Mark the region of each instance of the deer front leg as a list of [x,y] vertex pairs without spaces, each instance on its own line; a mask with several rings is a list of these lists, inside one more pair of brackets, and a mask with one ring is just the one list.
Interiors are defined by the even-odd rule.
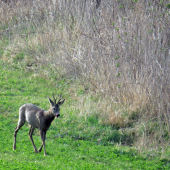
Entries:
[[[41,146],[38,150],[38,152],[41,152],[42,150],[43,145],[43,141],[42,140],[42,145]],[[46,131],[44,131],[45,135],[46,138]],[[41,135],[41,129],[40,131],[40,137]]]
[[34,143],[32,136],[33,133],[35,128],[31,126],[30,128],[29,135],[31,141],[33,145],[35,153],[38,153],[37,149]]
[[40,130],[41,140],[42,138],[42,144],[38,151],[41,152],[43,145],[44,147],[44,156],[46,156],[45,143],[45,141],[46,131]]
[[[43,140],[42,140],[42,144],[40,148],[39,147],[38,152],[41,152],[42,150],[43,144]],[[41,133],[42,131],[40,129],[40,136],[42,136]],[[40,138],[42,139],[42,137]]]

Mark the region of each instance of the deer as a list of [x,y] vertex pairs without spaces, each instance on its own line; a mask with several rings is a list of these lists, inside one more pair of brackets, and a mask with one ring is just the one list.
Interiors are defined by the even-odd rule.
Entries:
[[[48,96],[48,99],[51,105],[49,110],[47,111],[44,110],[32,104],[26,104],[22,105],[19,109],[19,117],[18,124],[15,129],[14,133],[14,137],[13,150],[16,150],[16,139],[17,133],[19,130],[27,121],[30,126],[30,129],[28,134],[34,148],[35,153],[41,152],[42,148],[44,148],[44,156],[46,156],[45,143],[46,133],[55,117],[58,118],[60,115],[59,110],[60,112],[60,107],[65,101],[65,99],[61,100],[61,94],[58,102],[56,102],[57,98],[54,97],[54,93],[53,96],[53,100],[51,100]],[[34,143],[32,136],[35,129],[35,128],[39,129],[42,142],[42,144],[38,151]]]

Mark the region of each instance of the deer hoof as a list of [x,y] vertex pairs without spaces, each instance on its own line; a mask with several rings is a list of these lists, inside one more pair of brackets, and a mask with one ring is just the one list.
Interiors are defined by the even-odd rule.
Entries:
[[38,149],[38,152],[41,152],[42,149]]

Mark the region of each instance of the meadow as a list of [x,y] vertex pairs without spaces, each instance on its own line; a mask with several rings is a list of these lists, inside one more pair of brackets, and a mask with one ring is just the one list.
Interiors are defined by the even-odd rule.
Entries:
[[[169,11],[170,5],[168,1],[161,0],[116,0],[92,0],[87,1],[73,0],[68,1],[62,0],[52,0],[48,1],[32,0],[28,1],[22,0],[0,0],[0,7],[0,169],[170,169],[170,163],[169,159],[170,151],[169,143],[170,139],[170,87],[170,62],[169,58],[170,52],[170,42],[169,27],[170,15]],[[29,127],[26,123],[17,135],[16,151],[12,151],[13,135],[18,119],[18,111],[20,106],[26,103],[32,103],[43,109],[48,110],[49,106],[48,97],[52,97],[53,93],[66,99],[65,103],[61,106],[61,116],[54,120],[47,134],[46,145],[47,157],[43,157],[43,153],[34,154],[32,145],[28,135]],[[38,130],[32,135],[37,148],[42,144]]]
[[[107,126],[103,127],[98,123],[96,118],[92,119],[93,118],[81,119],[79,117],[79,110],[75,111],[76,106],[73,104],[75,99],[72,98],[67,91],[73,84],[69,84],[65,85],[65,90],[62,91],[62,96],[67,100],[61,108],[61,118],[55,119],[47,133],[46,146],[47,155],[46,157],[41,153],[35,154],[28,135],[29,127],[28,125],[23,126],[18,132],[17,141],[17,149],[13,152],[13,138],[14,130],[17,124],[18,118],[18,110],[21,105],[27,102],[35,104],[41,108],[48,109],[49,105],[47,96],[51,96],[53,92],[59,93],[60,94],[61,84],[64,84],[62,79],[56,83],[46,78],[37,76],[35,77],[34,72],[27,72],[16,65],[10,65],[0,61],[0,94],[1,98],[0,105],[0,169],[77,169],[170,169],[170,162],[166,158],[161,158],[162,154],[161,153],[153,154],[140,154],[135,148],[131,148],[127,146],[123,146],[109,142],[108,138],[114,138],[114,133],[110,134],[108,132],[111,127]],[[33,136],[33,138],[37,147],[41,145],[41,139],[38,130],[36,130]],[[103,141],[99,140],[103,137]],[[81,96],[84,94],[78,94]],[[105,135],[107,135],[107,140],[105,136]]]

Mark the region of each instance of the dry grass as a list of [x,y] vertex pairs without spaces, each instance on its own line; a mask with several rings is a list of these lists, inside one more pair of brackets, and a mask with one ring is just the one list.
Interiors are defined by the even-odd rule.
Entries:
[[[80,0],[68,1],[57,0],[55,1],[26,1],[18,0],[15,4],[12,0],[9,4],[0,2],[0,11],[1,31],[0,29],[1,45],[5,41],[3,37],[8,38],[8,45],[4,46],[2,59],[12,62],[17,60],[30,68],[45,65],[50,65],[57,70],[60,69],[65,74],[75,76],[81,80],[83,87],[89,91],[89,96],[84,98],[79,99],[79,107],[83,109],[80,114],[86,116],[93,113],[95,107],[98,114],[105,115],[101,118],[101,122],[122,128],[128,127],[132,123],[137,128],[136,121],[142,126],[142,121],[151,120],[156,117],[161,126],[157,130],[162,137],[159,141],[164,143],[164,130],[162,130],[162,125],[169,131],[170,93],[170,66],[170,51],[170,33],[169,35],[170,16],[165,2],[144,0],[138,1],[116,1],[106,0],[96,5],[95,1],[78,1]],[[135,135],[154,144],[154,142],[148,140],[150,135],[144,135],[140,133]],[[99,96],[92,104],[90,101],[90,96]],[[74,89],[70,89],[70,94],[75,96]],[[24,58],[19,59],[18,54],[23,54]],[[130,115],[124,115],[125,109]],[[145,142],[146,146],[149,143]]]

